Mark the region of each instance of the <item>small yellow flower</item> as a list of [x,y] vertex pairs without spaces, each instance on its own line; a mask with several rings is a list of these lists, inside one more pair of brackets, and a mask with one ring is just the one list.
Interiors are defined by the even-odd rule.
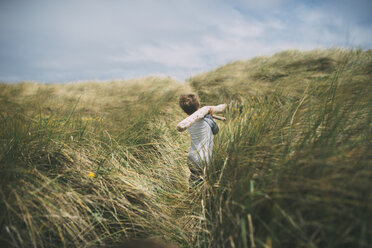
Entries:
[[90,172],[88,175],[90,178],[94,178],[95,177],[95,173]]

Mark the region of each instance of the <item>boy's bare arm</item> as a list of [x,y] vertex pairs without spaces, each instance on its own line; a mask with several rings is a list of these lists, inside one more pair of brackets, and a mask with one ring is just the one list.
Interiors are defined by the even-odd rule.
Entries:
[[221,116],[215,115],[213,114],[213,110],[211,107],[209,110],[209,114],[215,119],[223,121],[227,120],[226,119],[226,118]]
[[225,121],[226,121],[226,118],[221,116],[216,115],[212,115],[213,118],[218,120]]

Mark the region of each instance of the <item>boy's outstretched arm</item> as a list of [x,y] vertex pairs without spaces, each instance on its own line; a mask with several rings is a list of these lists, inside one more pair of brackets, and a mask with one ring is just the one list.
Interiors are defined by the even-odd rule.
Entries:
[[209,115],[210,115],[215,119],[223,121],[227,120],[226,119],[225,117],[217,116],[218,115],[213,115],[213,110],[211,107],[209,110]]
[[226,121],[226,118],[221,116],[213,115],[212,116],[213,118],[218,120],[225,121]]

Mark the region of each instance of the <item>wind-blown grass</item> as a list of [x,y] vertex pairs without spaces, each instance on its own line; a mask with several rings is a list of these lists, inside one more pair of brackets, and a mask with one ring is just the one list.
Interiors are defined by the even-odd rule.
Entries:
[[[3,103],[8,105],[3,110],[0,123],[1,137],[1,230],[2,244],[17,247],[58,247],[65,246],[88,247],[127,238],[154,237],[186,244],[192,232],[187,229],[192,227],[193,217],[183,216],[189,211],[187,179],[185,180],[185,160],[182,141],[176,131],[169,127],[175,122],[167,112],[178,96],[181,86],[167,80],[155,79],[147,79],[142,82],[131,85],[126,82],[104,85],[105,90],[100,92],[101,85],[79,85],[59,86],[29,85],[2,86],[7,92],[3,91]],[[70,93],[80,87],[92,94],[94,99],[72,94],[67,100],[65,93],[58,93],[59,88],[70,87],[66,91]],[[28,93],[29,88],[38,88],[35,94],[21,97],[13,95],[16,90],[19,95]],[[129,96],[123,93],[133,91]],[[93,100],[96,106],[89,105]],[[93,89],[94,95],[89,88]]]
[[[104,246],[123,239],[151,237],[175,243],[182,247],[366,247],[371,243],[372,203],[371,139],[372,91],[371,79],[372,57],[371,51],[329,49],[305,52],[287,51],[270,56],[235,62],[192,78],[184,85],[167,79],[149,78],[107,83],[83,83],[63,85],[43,85],[31,83],[0,85],[0,186],[0,245],[14,247],[85,247]],[[221,132],[215,137],[214,158],[212,164],[207,167],[205,181],[201,184],[189,189],[186,158],[190,142],[187,133],[177,133],[175,125],[186,116],[177,105],[178,95],[191,90],[197,92],[204,105],[228,103],[225,123],[219,122]]]
[[[240,101],[231,105],[227,113],[227,122],[222,128],[216,142],[214,163],[208,168],[205,195],[207,203],[207,232],[204,236],[209,247],[367,247],[371,243],[372,195],[371,144],[372,90],[370,69],[372,65],[372,58],[370,52],[357,52],[335,51],[332,57],[338,57],[337,67],[323,68],[330,73],[322,78],[314,77],[309,79],[305,77],[307,72],[297,71],[304,79],[291,86],[288,81],[278,82],[274,89],[262,87],[258,90],[257,97],[253,99],[237,91]],[[203,75],[203,82],[216,81],[220,78],[226,79],[219,82],[220,89],[242,90],[234,87],[232,70],[217,78],[214,73]],[[270,72],[289,67],[283,63],[273,63],[260,78],[270,78]],[[206,92],[207,88],[202,83],[195,87],[202,91],[206,100],[224,95]],[[272,57],[287,62],[294,57],[285,52]],[[317,56],[317,53],[305,53],[305,56]],[[196,84],[200,79],[196,78],[191,84]],[[254,71],[250,71],[251,75],[257,75]],[[265,60],[272,64],[271,58]],[[276,80],[270,79],[270,83]]]

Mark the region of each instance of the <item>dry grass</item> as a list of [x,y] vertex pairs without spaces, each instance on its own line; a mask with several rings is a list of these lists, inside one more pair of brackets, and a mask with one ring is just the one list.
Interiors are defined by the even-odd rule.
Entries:
[[195,227],[195,218],[191,212],[184,152],[187,141],[185,135],[178,134],[173,128],[177,121],[170,112],[177,103],[178,96],[183,89],[182,85],[166,79],[146,78],[147,79],[102,84],[90,83],[63,85],[44,85],[34,84],[2,85],[1,152],[1,169],[2,173],[1,188],[1,230],[2,244],[17,247],[59,247],[64,246],[89,247],[125,238],[155,237],[183,244],[191,243]]
[[[367,247],[371,240],[372,187],[371,158],[371,81],[372,51],[330,49],[305,52],[287,51],[270,56],[235,62],[212,71],[191,78],[187,84],[181,84],[165,78],[145,78],[119,82],[43,85],[32,83],[0,85],[0,186],[0,245],[7,247],[85,247],[104,246],[123,239],[140,238],[153,238],[171,242],[184,247]],[[227,121],[220,124],[220,132],[215,138],[214,161],[208,168],[204,183],[189,190],[187,174],[186,157],[190,142],[187,133],[178,133],[174,127],[184,116],[177,104],[179,94],[195,90],[205,105],[228,102]]]
[[[371,242],[372,187],[371,152],[372,86],[371,81],[372,55],[370,51],[327,50],[306,52],[288,51],[268,57],[258,58],[245,62],[238,62],[227,65],[212,72],[197,76],[189,81],[205,101],[212,102],[230,101],[227,117],[228,121],[221,127],[221,133],[217,136],[214,162],[207,172],[208,178],[206,185],[207,214],[208,232],[204,235],[207,247],[248,247],[254,237],[255,247],[367,247]],[[249,216],[251,216],[254,235],[249,227]]]

